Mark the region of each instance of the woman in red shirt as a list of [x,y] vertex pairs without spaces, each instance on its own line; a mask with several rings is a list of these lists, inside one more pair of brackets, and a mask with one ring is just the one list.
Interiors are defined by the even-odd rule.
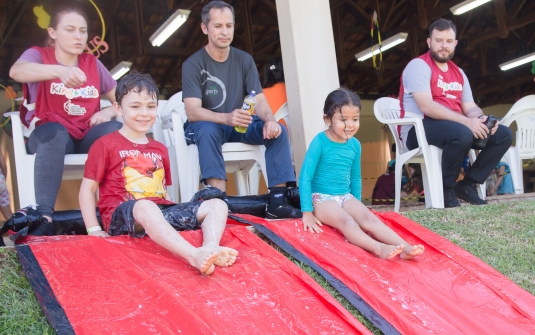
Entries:
[[46,47],[33,47],[25,51],[10,69],[10,78],[23,83],[24,103],[21,107],[21,120],[30,130],[35,126],[29,137],[26,145],[28,153],[36,155],[34,171],[35,175],[35,191],[38,211],[51,222],[57,195],[63,174],[65,154],[80,153],[87,153],[92,143],[101,136],[120,129],[121,123],[110,120],[117,115],[111,107],[100,110],[100,98],[103,93],[113,103],[115,99],[115,91],[116,83],[107,69],[91,54],[84,53],[88,37],[86,16],[79,8],[70,7],[58,7],[51,17]]

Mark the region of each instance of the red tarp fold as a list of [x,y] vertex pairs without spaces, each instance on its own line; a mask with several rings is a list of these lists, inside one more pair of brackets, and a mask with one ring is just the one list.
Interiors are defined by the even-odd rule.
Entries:
[[[240,254],[235,264],[227,268],[218,267],[211,276],[201,276],[198,271],[154,243],[150,238],[136,239],[123,236],[104,239],[86,236],[33,237],[26,239],[57,300],[65,312],[72,327],[77,334],[308,334],[371,334],[368,330],[302,270],[242,226],[232,226],[225,231],[221,244],[238,250]],[[200,230],[180,233],[194,245],[201,245],[202,238]]]
[[340,233],[324,225],[321,235],[303,231],[303,225],[300,220],[268,221],[249,216],[243,218],[265,226],[288,242],[318,265],[340,280],[363,299],[401,333],[412,334],[535,334],[535,297],[471,254],[440,236],[397,213],[375,213],[410,244],[424,244],[426,252],[422,256],[406,261],[398,258],[392,261],[382,260],[347,242]]

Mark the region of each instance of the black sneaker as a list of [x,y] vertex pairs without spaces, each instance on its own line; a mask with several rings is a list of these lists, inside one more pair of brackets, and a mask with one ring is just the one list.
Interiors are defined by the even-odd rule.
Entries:
[[483,205],[488,203],[481,199],[478,194],[475,188],[475,183],[466,183],[460,182],[456,184],[455,189],[455,195],[459,198],[471,204],[476,205]]
[[298,209],[292,206],[286,198],[284,204],[279,206],[275,208],[271,208],[269,204],[266,205],[266,211],[265,218],[270,219],[275,219],[298,218],[302,218],[302,212]]
[[301,208],[300,203],[300,199],[299,188],[297,187],[290,187],[292,188],[287,188],[284,194],[284,195],[286,198],[291,204],[293,206],[297,208]]
[[453,189],[444,189],[444,207],[446,208],[450,208],[457,207],[461,206],[457,198]]

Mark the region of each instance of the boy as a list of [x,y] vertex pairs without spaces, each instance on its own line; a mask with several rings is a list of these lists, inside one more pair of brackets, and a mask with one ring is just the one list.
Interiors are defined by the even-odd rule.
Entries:
[[[204,275],[210,275],[216,266],[231,266],[239,253],[235,249],[218,246],[226,224],[228,209],[225,202],[218,199],[180,204],[176,204],[166,199],[166,187],[171,184],[170,168],[167,150],[164,145],[147,137],[146,132],[154,125],[158,104],[158,89],[149,75],[132,72],[120,81],[116,89],[116,101],[113,106],[117,112],[123,119],[123,125],[120,130],[102,137],[93,144],[89,152],[79,196],[82,215],[89,235],[104,237],[127,233],[131,236],[140,238],[147,234],[159,245],[186,260]],[[190,230],[202,228],[204,240],[202,247],[196,248],[186,241],[176,230]],[[99,226],[95,211],[95,193],[98,188],[100,197],[99,205],[104,231]]]

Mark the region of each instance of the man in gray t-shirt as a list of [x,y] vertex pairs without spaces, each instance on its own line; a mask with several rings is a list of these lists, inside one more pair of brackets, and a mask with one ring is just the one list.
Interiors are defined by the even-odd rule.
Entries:
[[[221,146],[227,142],[239,142],[256,145],[265,145],[265,152],[270,202],[267,207],[266,218],[284,218],[301,217],[302,213],[291,205],[284,195],[288,189],[296,186],[286,128],[277,123],[262,91],[255,63],[250,55],[231,46],[234,30],[234,8],[222,1],[212,1],[203,7],[201,28],[208,39],[208,44],[185,61],[182,68],[183,98],[188,119],[184,128],[187,144],[196,144],[198,148],[201,173],[201,180],[207,184],[218,188],[226,194],[226,176]],[[251,116],[248,112],[241,109],[245,96],[254,90],[256,94],[255,115]],[[240,133],[234,130],[236,126],[247,127],[246,133]]]

